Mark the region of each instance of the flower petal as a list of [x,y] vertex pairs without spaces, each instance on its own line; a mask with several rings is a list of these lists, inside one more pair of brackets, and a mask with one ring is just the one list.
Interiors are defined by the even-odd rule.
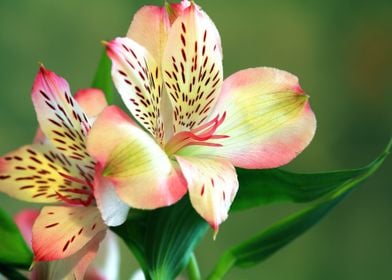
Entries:
[[107,229],[100,216],[99,210],[95,207],[74,207],[52,206],[48,206],[43,208],[33,227],[33,236],[32,245],[35,256],[35,261],[51,261],[65,258],[70,256],[81,249],[100,232]]
[[103,176],[111,180],[119,197],[131,207],[143,209],[153,209],[158,207],[167,206],[174,203],[182,197],[186,192],[185,182],[181,175],[174,169],[173,164],[161,148],[150,135],[145,132],[140,128],[116,106],[109,106],[104,111],[97,119],[89,135],[87,143],[88,150],[103,168]]
[[188,188],[191,202],[196,211],[217,231],[220,224],[227,218],[229,209],[238,189],[238,182],[235,169],[230,162],[224,159],[216,157],[207,157],[199,158],[193,157],[175,156],[179,164],[188,184]]
[[218,142],[224,146],[206,150],[204,147],[193,147],[187,148],[181,153],[192,154],[208,153],[228,158],[235,166],[245,168],[274,168],[286,164],[298,155],[310,142],[315,132],[316,120],[308,102],[308,96],[304,95],[296,77],[287,72],[271,68],[255,68],[241,71],[234,74],[225,80],[222,90],[222,94],[212,115],[226,112],[226,119],[218,129],[216,133],[230,136]]
[[153,57],[149,54],[147,50],[134,41],[128,38],[117,38],[107,44],[107,51],[109,56],[112,60],[112,75],[114,83],[124,102],[136,120],[156,138],[162,141],[164,134],[164,130],[163,123],[160,112],[160,106],[162,91],[162,80],[159,68]]
[[220,90],[223,78],[221,45],[220,44],[220,38],[216,27],[206,14],[192,3],[175,21],[170,30],[166,47],[164,52],[162,64],[165,85],[174,109],[173,113],[175,133],[184,130],[188,130],[203,123],[208,116],[215,103]]
[[[22,147],[0,158],[0,191],[4,192],[11,196],[22,200],[39,203],[51,203],[61,201],[65,198],[68,201],[72,201],[78,204],[87,204],[91,201],[92,195],[88,182],[93,179],[83,172],[74,161],[69,161],[64,155],[59,153],[53,148],[47,145],[40,145],[39,144]],[[72,180],[69,178],[76,178],[79,180]]]
[[[113,279],[119,279],[120,267],[121,260],[120,249],[118,238],[114,233],[109,230],[105,238],[101,243],[98,255],[95,259],[87,273],[86,278],[90,280],[95,279],[104,279],[108,280]],[[93,278],[94,274],[97,278]],[[92,278],[87,277],[92,276]]]
[[[80,90],[76,93],[74,97],[77,102],[82,109],[88,117],[91,124],[97,115],[108,105],[104,94],[101,90],[93,88],[89,89],[84,89]],[[38,144],[48,144],[50,143],[41,129],[42,128],[38,128],[36,134],[34,138],[33,143]]]
[[108,106],[105,96],[102,90],[94,88],[90,88],[88,89],[84,89],[77,91],[74,97],[77,102],[81,108],[85,113],[89,119],[94,118],[102,112],[104,108]]
[[131,39],[142,45],[154,58],[159,64],[161,62],[163,50],[166,44],[167,39],[167,35],[170,25],[169,17],[166,11],[165,7],[153,6],[145,6],[140,9],[136,13],[130,26],[126,36]]
[[31,247],[32,239],[32,227],[36,219],[39,215],[39,211],[35,209],[26,209],[19,212],[15,215],[14,220],[19,229],[22,234],[23,237],[27,244]]
[[34,144],[49,144],[50,146],[50,143],[41,129],[41,128],[38,127],[35,135],[33,141]]
[[97,280],[102,278],[88,278],[89,276],[87,269],[95,257],[99,248],[99,245],[105,235],[105,231],[101,231],[81,249],[74,254],[66,258],[53,261],[45,262],[41,262],[37,264],[33,271],[32,278],[37,280],[44,279],[57,279],[68,280],[97,279]]
[[124,223],[127,217],[129,210],[129,206],[122,201],[118,196],[111,181],[101,175],[102,170],[97,170],[96,173],[94,193],[95,199],[98,207],[101,213],[102,218],[107,226],[118,226]]
[[91,160],[85,149],[85,138],[90,127],[88,119],[70,93],[69,85],[64,79],[58,76],[53,72],[46,70],[42,65],[37,75],[33,87],[32,94],[32,98],[40,126],[43,132],[57,150],[72,159],[78,161],[84,165],[91,165]]

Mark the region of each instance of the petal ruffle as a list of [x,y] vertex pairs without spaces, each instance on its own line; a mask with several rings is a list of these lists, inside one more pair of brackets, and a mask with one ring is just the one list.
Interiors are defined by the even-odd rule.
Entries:
[[193,157],[175,156],[187,181],[188,185],[188,189],[192,205],[199,214],[217,231],[220,224],[227,218],[229,209],[238,189],[238,182],[235,169],[231,163],[224,159],[216,157],[207,157],[199,158]]
[[40,126],[43,132],[56,149],[68,157],[79,162],[84,166],[87,165],[91,166],[91,160],[85,149],[85,138],[90,128],[90,124],[87,117],[70,93],[69,85],[64,79],[58,76],[53,72],[46,70],[42,65],[37,75],[33,87],[32,94],[32,98]]
[[99,233],[107,229],[100,216],[99,210],[95,207],[74,207],[52,206],[47,206],[42,209],[33,227],[33,236],[32,245],[35,257],[35,261],[51,261],[66,258],[74,254],[80,250]]
[[154,59],[147,50],[134,41],[128,38],[117,38],[107,44],[107,51],[108,55],[112,60],[112,75],[114,83],[124,102],[137,121],[145,128],[157,139],[161,141],[164,137],[164,129],[161,114],[162,79],[160,71],[158,66]]
[[316,120],[308,102],[308,96],[304,95],[296,77],[287,72],[271,68],[255,68],[241,71],[234,74],[225,80],[220,98],[212,115],[226,112],[226,118],[216,132],[230,137],[217,141],[224,146],[215,148],[195,147],[186,148],[180,153],[192,155],[203,153],[207,153],[228,158],[235,166],[245,168],[274,168],[286,164],[298,155],[310,142],[314,135],[316,127]]
[[141,129],[124,113],[117,106],[109,106],[104,111],[97,119],[89,135],[87,143],[88,150],[103,168],[103,176],[111,180],[119,197],[125,202],[132,207],[142,209],[152,209],[173,204],[181,198],[186,192],[186,186],[183,178],[172,165],[173,163],[152,137]]
[[92,194],[89,183],[94,179],[85,174],[74,161],[69,161],[64,155],[59,153],[48,145],[40,145],[39,144],[22,147],[15,151],[11,152],[0,158],[0,191],[6,193],[11,196],[22,200],[39,203],[49,203],[58,202],[64,200],[78,204],[89,204],[92,198]]
[[208,16],[195,5],[191,3],[174,22],[169,32],[168,38],[163,57],[162,64],[165,85],[173,106],[173,120],[175,132],[191,129],[200,125],[208,116],[215,103],[220,90],[223,78],[221,45],[219,35],[215,26]]

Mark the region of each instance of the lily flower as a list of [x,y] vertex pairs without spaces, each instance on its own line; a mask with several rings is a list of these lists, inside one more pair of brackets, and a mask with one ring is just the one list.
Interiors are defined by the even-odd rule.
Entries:
[[[112,232],[108,231],[100,246],[99,252],[93,263],[90,264],[83,279],[90,280],[105,280],[118,279],[119,271],[119,260],[120,256],[119,245],[114,234]],[[68,259],[64,259],[48,262],[42,262],[36,265],[32,271],[31,271],[29,279],[75,279],[73,269],[83,257],[88,249],[88,248],[81,250]],[[20,230],[26,242],[31,248],[32,236],[32,227],[40,212],[35,209],[25,209],[16,214],[14,218],[15,222]]]
[[193,2],[183,1],[174,8],[166,9],[153,6],[143,7],[135,16],[126,38],[117,38],[106,44],[108,56],[112,59],[112,76],[114,83],[133,119],[114,106],[109,106],[100,114],[88,136],[87,149],[101,167],[103,177],[112,182],[119,197],[131,207],[146,209],[152,209],[173,204],[187,192],[194,209],[217,231],[220,224],[227,218],[229,209],[238,189],[238,182],[235,167],[254,169],[273,168],[286,164],[298,155],[310,142],[315,132],[316,121],[308,100],[300,86],[297,77],[285,71],[266,67],[252,68],[240,71],[223,80],[222,53],[220,37],[214,24],[204,11]]
[[[36,143],[22,147],[0,158],[0,191],[18,199],[30,202],[52,204],[56,205],[43,207],[33,226],[32,243],[35,262],[42,262],[69,259],[75,266],[73,271],[75,279],[82,279],[88,264],[92,261],[105,234],[107,228],[97,206],[106,205],[106,199],[101,199],[103,192],[111,186],[95,187],[103,182],[95,177],[95,163],[86,150],[86,136],[96,115],[107,106],[103,93],[95,89],[90,89],[78,92],[75,96],[76,100],[72,97],[67,81],[41,66],[34,83],[32,91],[32,98],[40,126],[40,130],[37,134]],[[109,224],[124,220],[127,213],[128,207],[121,208],[121,203],[113,203],[119,211],[115,221],[109,217],[103,217]]]

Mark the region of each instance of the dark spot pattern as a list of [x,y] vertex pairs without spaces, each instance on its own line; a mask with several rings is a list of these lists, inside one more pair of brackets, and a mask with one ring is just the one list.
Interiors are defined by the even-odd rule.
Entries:
[[59,81],[56,82],[52,76],[44,76],[44,81],[39,86],[38,91],[33,99],[36,104],[42,112],[38,115],[44,124],[44,132],[52,144],[62,155],[64,161],[75,161],[85,168],[85,172],[88,173],[87,169],[92,169],[95,165],[86,150],[86,136],[91,127],[88,118],[71,95],[68,88],[61,85]]
[[115,77],[120,85],[120,93],[124,102],[141,125],[145,128],[157,139],[162,141],[164,134],[164,129],[160,114],[160,104],[163,90],[161,72],[153,58],[145,52],[142,48],[131,41],[126,39],[117,39],[116,45],[109,45],[108,48],[119,48],[114,51],[119,59],[114,64],[116,75]]
[[[39,256],[41,250],[45,251],[49,245],[49,247],[57,247],[57,251],[65,255],[70,249],[74,250],[85,245],[78,242],[85,242],[85,240],[89,240],[105,227],[100,217],[99,212],[96,207],[84,207],[80,208],[68,207],[45,207],[36,222],[40,230],[39,236],[35,239],[40,240],[36,247]],[[46,246],[42,245],[42,239],[46,239],[51,240],[57,240],[54,243]]]
[[92,175],[84,172],[77,161],[69,161],[66,156],[53,150],[47,145],[36,144],[36,145],[22,147],[16,151],[11,153],[0,159],[0,184],[9,190],[5,192],[18,196],[27,197],[38,202],[51,202],[64,201],[71,204],[76,204],[87,205],[91,203],[93,198],[92,194],[91,183],[93,179]]
[[[207,118],[214,104],[219,93],[223,78],[221,61],[222,57],[220,51],[216,46],[220,44],[218,36],[214,32],[214,28],[208,19],[195,19],[199,16],[203,16],[194,11],[181,22],[176,23],[180,25],[178,33],[169,38],[175,42],[168,42],[173,46],[167,53],[168,56],[163,63],[163,74],[165,86],[173,105],[173,126],[174,132],[192,129],[202,124]],[[197,27],[195,22],[198,22]]]

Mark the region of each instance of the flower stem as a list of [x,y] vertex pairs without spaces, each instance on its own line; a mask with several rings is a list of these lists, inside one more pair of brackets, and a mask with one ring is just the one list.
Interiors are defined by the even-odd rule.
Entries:
[[198,265],[197,260],[194,254],[195,253],[192,253],[190,259],[190,260],[188,264],[187,270],[188,272],[188,276],[189,280],[200,280],[201,278],[200,271]]

